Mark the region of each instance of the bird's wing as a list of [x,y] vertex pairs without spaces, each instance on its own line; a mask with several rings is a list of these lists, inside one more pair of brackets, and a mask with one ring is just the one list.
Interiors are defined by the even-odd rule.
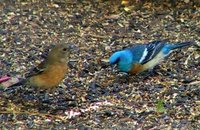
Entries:
[[26,74],[26,78],[28,78],[41,73],[45,71],[47,69],[48,65],[46,62],[47,61],[45,61],[41,62],[37,67],[34,67],[33,70],[32,68],[30,72]]
[[146,46],[144,51],[143,54],[142,58],[141,56],[140,63],[143,64],[144,64],[153,59],[161,50],[165,44],[166,41],[155,41],[151,42],[147,44],[144,45]]

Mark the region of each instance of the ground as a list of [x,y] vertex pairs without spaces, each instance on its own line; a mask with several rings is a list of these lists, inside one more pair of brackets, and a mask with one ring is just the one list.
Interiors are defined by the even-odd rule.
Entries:
[[45,57],[50,48],[54,45],[63,41],[74,45],[76,53],[73,53],[69,63],[70,71],[64,80],[54,92],[50,92],[47,100],[44,93],[38,93],[31,87],[26,84],[19,89],[8,93],[3,92],[4,89],[2,83],[0,90],[0,129],[89,129],[93,128],[106,129],[196,129],[200,129],[200,61],[199,48],[193,46],[179,50],[171,54],[166,60],[156,67],[153,74],[145,73],[134,75],[128,75],[117,71],[117,68],[108,64],[107,60],[112,53],[116,51],[132,45],[145,43],[156,40],[169,40],[170,42],[187,41],[194,41],[199,45],[200,35],[200,9],[198,1],[183,1],[174,3],[174,1],[165,1],[145,2],[138,0],[127,5],[122,5],[120,1],[84,1],[78,0],[72,1],[58,0],[54,0],[42,2],[39,0],[30,0],[26,1],[20,0],[5,0],[0,2],[0,56],[1,76],[22,77],[33,67],[39,64]]

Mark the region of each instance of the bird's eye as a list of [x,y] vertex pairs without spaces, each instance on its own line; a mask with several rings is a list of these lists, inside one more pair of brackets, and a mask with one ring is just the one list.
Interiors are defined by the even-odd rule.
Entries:
[[67,51],[67,48],[63,48],[63,51]]

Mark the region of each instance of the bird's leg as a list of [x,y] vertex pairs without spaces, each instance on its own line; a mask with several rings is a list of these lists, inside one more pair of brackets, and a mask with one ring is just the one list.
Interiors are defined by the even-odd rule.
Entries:
[[152,76],[158,74],[155,69],[155,67],[152,68],[148,70],[148,74]]
[[[38,88],[35,88],[36,93],[38,97],[38,100],[43,102],[47,102],[49,99],[48,93],[44,90],[37,87]],[[44,94],[44,95],[43,96],[43,94]]]
[[49,94],[50,93],[46,92],[44,94],[44,101],[48,101],[49,99]]
[[150,69],[149,68],[148,72],[141,73],[145,76],[144,77],[143,79],[147,79],[147,78],[160,74],[156,71],[157,67],[154,67]]
[[[55,86],[54,88],[50,88],[45,90],[44,93],[45,91],[44,100],[43,101],[47,102],[51,102],[49,101],[53,99],[54,96],[55,97],[57,94]],[[53,95],[53,97],[51,96]]]

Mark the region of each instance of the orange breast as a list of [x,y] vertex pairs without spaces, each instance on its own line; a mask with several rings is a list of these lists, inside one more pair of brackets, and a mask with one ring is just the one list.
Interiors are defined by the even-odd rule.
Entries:
[[128,72],[131,74],[135,74],[143,71],[143,66],[141,64],[137,63],[135,63],[131,70]]
[[61,64],[57,65],[51,65],[47,67],[49,68],[42,73],[38,75],[31,77],[30,80],[31,85],[39,88],[46,89],[56,87],[63,79],[64,78],[67,71],[67,67],[66,64]]

